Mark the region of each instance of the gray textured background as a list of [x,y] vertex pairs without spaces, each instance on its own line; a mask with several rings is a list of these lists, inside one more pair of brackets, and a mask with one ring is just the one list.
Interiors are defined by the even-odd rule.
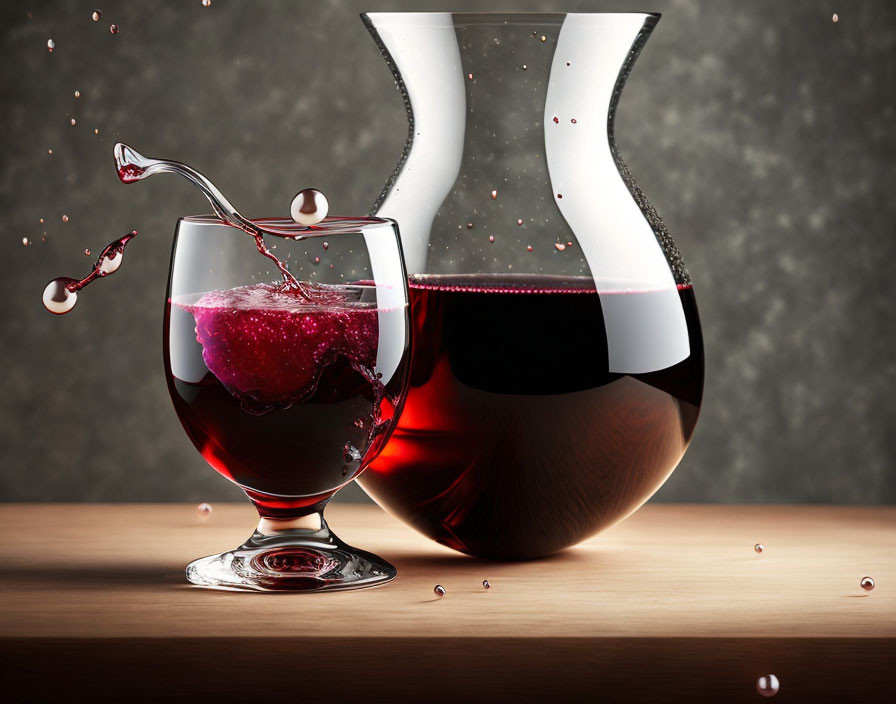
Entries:
[[[329,194],[334,213],[364,213],[394,166],[406,136],[404,109],[385,65],[356,14],[363,9],[446,9],[445,2],[321,2],[222,0],[164,2],[68,2],[3,3],[0,199],[3,249],[0,435],[0,500],[193,501],[239,498],[240,494],[205,465],[179,426],[167,395],[161,360],[161,324],[171,236],[178,215],[208,210],[200,196],[173,177],[128,187],[118,184],[111,161],[111,145],[120,137],[151,155],[178,157],[203,169],[250,215],[284,214],[295,189],[312,183]],[[705,406],[692,448],[657,498],[678,501],[892,503],[896,498],[896,447],[893,274],[896,257],[896,131],[896,4],[890,0],[841,2],[668,0],[547,3],[528,0],[476,3],[465,0],[449,9],[656,10],[665,13],[626,87],[617,122],[618,144],[633,173],[676,237],[695,281],[708,351]],[[43,311],[38,296],[53,275],[86,273],[90,261],[82,254],[135,227],[140,233],[120,274],[87,290],[75,314],[57,319]],[[98,25],[89,18],[95,6],[105,13]],[[350,486],[342,499],[359,499],[360,491]],[[120,35],[110,35],[109,22],[121,25]]]

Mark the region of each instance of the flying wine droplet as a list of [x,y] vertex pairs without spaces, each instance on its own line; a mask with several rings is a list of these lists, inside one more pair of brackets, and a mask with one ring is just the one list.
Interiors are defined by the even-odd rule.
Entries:
[[[43,291],[42,300],[43,304],[48,311],[57,315],[62,315],[72,311],[77,301],[77,292],[97,279],[102,278],[118,270],[122,261],[124,250],[128,242],[138,234],[135,230],[115,240],[105,247],[98,258],[89,274],[81,280],[74,279],[69,277],[59,277],[49,282]],[[85,254],[89,254],[89,250],[85,250]]]
[[522,226],[524,222],[521,218],[519,219],[517,219],[517,224],[518,226]]
[[762,553],[764,549],[764,545],[759,543],[756,543],[753,548],[756,553]]
[[553,121],[555,124],[559,124],[559,118],[556,116],[553,117]]
[[242,216],[209,179],[199,172],[186,164],[170,160],[147,158],[128,145],[119,142],[115,144],[113,151],[119,179],[126,184],[135,183],[158,173],[176,173],[189,181],[204,195],[211,205],[216,215],[224,222],[247,233],[254,239],[257,251],[275,264],[281,273],[285,286],[290,287],[308,301],[326,295],[311,286],[299,283],[284,264],[268,249],[263,236],[268,234],[295,238],[295,231],[282,231],[275,228],[263,228]]
[[50,38],[47,42],[47,46],[48,52],[52,53],[54,50],[56,45],[54,40]]
[[28,237],[24,237],[23,236],[22,241],[23,246],[27,247],[28,246],[31,244],[30,240]]
[[110,32],[113,34],[118,34],[120,30],[119,31],[119,26],[115,24],[111,24],[113,25],[110,25]]
[[875,587],[875,583],[873,578],[869,576],[864,576],[860,581],[860,585],[863,590],[868,591],[872,591]]
[[543,35],[540,37],[540,41],[542,42],[546,42],[546,37],[547,36]]
[[468,222],[466,226],[466,227],[468,230],[473,229],[474,225],[472,222]]
[[839,18],[838,14],[834,13],[832,17],[832,21],[836,24],[839,20]]
[[324,250],[328,250],[329,246],[328,242],[326,241],[325,240],[322,244],[322,246]]
[[527,251],[531,253],[533,251],[533,247],[532,245],[528,245],[527,247]]
[[557,251],[564,251],[566,247],[567,246],[562,243],[559,242],[554,244],[555,247]]
[[211,4],[211,0],[201,0],[201,4],[205,7],[209,7]]
[[92,20],[95,22],[99,22],[102,18],[102,11],[98,10],[95,10],[92,14]]
[[75,118],[71,118],[70,122],[72,126],[74,126],[78,123],[77,122]]
[[760,676],[756,682],[756,691],[763,697],[769,698],[777,695],[780,687],[778,679],[773,673],[768,675]]
[[491,197],[494,201],[497,197],[497,193],[498,194],[497,190],[492,190],[491,193]]
[[76,98],[80,98],[80,94],[81,95],[79,90],[75,90],[74,93],[74,97]]
[[445,596],[446,592],[445,588],[441,584],[436,584],[433,590],[437,597],[441,598]]
[[473,73],[468,73],[468,76],[467,76],[469,80],[472,80],[474,77]]
[[65,223],[69,222],[69,217],[65,214],[64,214],[61,219],[62,222]]
[[84,250],[84,254],[85,256],[89,256],[91,255],[91,251],[89,248],[85,248]]
[[495,237],[492,235],[489,236],[489,241],[490,243],[494,243],[495,241]]
[[290,215],[295,222],[306,226],[316,225],[325,219],[329,209],[328,200],[321,191],[313,188],[305,188],[295,195],[290,206]]
[[491,588],[491,586],[488,580],[486,578],[482,583],[483,588],[484,588],[487,590]]
[[197,514],[199,519],[204,522],[209,520],[211,516],[213,510],[211,505],[207,503],[203,502],[197,506]]

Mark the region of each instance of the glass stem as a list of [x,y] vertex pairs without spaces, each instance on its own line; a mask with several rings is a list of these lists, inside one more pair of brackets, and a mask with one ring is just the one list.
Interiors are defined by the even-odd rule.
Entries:
[[311,532],[316,532],[320,531],[323,525],[322,511],[313,512],[299,517],[287,519],[261,517],[256,529],[258,533],[267,536],[277,535],[285,531],[301,530]]

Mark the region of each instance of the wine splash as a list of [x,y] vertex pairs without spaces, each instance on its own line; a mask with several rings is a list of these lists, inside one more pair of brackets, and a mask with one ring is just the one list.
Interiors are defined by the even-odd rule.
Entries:
[[[214,184],[208,178],[188,165],[172,160],[147,158],[128,145],[118,142],[114,148],[114,155],[119,178],[123,183],[128,184],[143,180],[157,173],[165,172],[178,174],[194,185],[208,200],[217,216],[231,226],[241,229],[254,238],[257,250],[275,264],[283,277],[284,287],[293,289],[307,300],[317,300],[314,288],[295,279],[284,264],[269,250],[264,241],[264,234],[295,238],[296,232],[262,227],[241,215]],[[301,224],[311,227],[323,218],[315,220],[312,213],[312,219],[302,219]],[[308,208],[303,208],[302,213],[308,213]]]
[[137,235],[137,231],[133,231],[113,241],[102,250],[91,271],[87,276],[79,280],[67,277],[58,277],[49,282],[45,288],[42,297],[43,304],[48,311],[57,315],[62,315],[71,311],[77,303],[77,292],[99,278],[103,278],[117,271],[121,265],[125,248],[129,241]]

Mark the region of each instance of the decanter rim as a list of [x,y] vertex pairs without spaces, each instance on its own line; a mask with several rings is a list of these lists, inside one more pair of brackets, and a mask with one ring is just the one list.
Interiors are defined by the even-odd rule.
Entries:
[[[439,16],[449,16],[462,21],[453,23],[462,25],[467,23],[484,24],[492,23],[501,25],[508,24],[520,25],[527,24],[543,24],[551,22],[562,23],[567,16],[599,18],[626,18],[641,17],[657,22],[663,13],[646,11],[638,12],[543,12],[521,11],[493,11],[459,11],[455,12],[419,11],[406,12],[394,11],[383,11],[363,12],[359,15],[365,22],[376,18],[397,19],[402,18],[407,20],[433,18]],[[380,21],[377,26],[384,26]]]

